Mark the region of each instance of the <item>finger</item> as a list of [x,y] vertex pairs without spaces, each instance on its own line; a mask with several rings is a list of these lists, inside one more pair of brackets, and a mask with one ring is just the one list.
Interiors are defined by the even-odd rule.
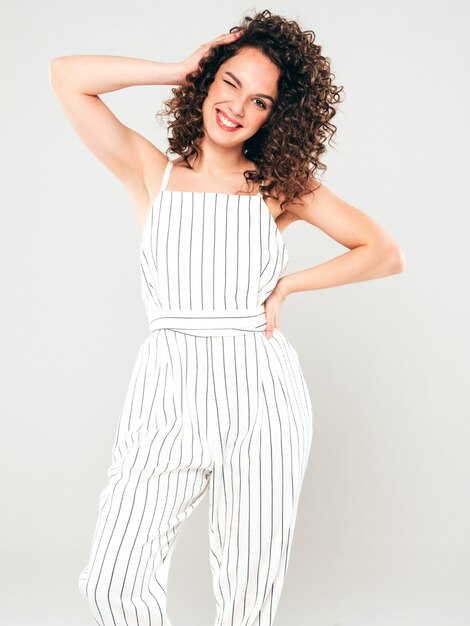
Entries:
[[238,36],[244,32],[241,30],[230,33],[225,33],[213,40],[215,42],[233,39]]
[[269,340],[270,339],[273,333],[274,323],[274,321],[272,320],[267,320],[266,329],[266,336]]

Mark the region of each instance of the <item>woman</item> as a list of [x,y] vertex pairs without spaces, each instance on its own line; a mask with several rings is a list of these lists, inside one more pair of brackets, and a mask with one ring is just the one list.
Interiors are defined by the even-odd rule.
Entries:
[[[399,273],[404,267],[403,254],[394,240],[376,223],[314,179],[326,138],[336,131],[331,123],[340,90],[332,84],[329,64],[309,31],[302,32],[297,24],[266,11],[244,19],[242,26],[205,44],[181,63],[164,63],[117,57],[59,57],[50,63],[50,84],[78,134],[93,153],[122,181],[131,196],[142,230],[140,253],[142,292],[151,331],[139,350],[116,433],[107,485],[100,497],[98,519],[87,566],[80,573],[79,586],[99,625],[133,624],[170,625],[166,604],[168,570],[181,522],[190,515],[208,489],[210,494],[210,556],[217,610],[216,626],[267,626],[273,623],[286,574],[299,498],[311,446],[313,423],[312,405],[296,351],[279,329],[280,308],[288,293],[322,288]],[[144,138],[119,122],[97,95],[129,86],[147,84],[179,84],[166,108],[173,116],[170,149],[180,157],[173,161]],[[320,228],[351,250],[322,265],[281,277],[289,259],[282,233],[293,220],[303,220]]]

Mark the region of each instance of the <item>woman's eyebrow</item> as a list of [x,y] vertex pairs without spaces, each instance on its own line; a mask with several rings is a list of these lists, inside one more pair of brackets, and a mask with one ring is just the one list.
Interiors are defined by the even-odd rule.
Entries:
[[[232,73],[228,71],[224,72],[224,73],[232,77],[235,81],[240,87],[244,87],[243,86],[240,80]],[[255,94],[255,95],[269,99],[274,105],[274,100],[270,95],[258,93],[259,94]]]

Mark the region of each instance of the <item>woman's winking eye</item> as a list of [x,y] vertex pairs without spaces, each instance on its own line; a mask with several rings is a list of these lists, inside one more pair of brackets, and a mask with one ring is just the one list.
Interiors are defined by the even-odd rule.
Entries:
[[[259,99],[255,99],[263,105],[263,109],[266,109],[266,105],[265,105],[264,101],[263,101]],[[230,81],[223,79],[226,83],[234,87],[236,87]]]

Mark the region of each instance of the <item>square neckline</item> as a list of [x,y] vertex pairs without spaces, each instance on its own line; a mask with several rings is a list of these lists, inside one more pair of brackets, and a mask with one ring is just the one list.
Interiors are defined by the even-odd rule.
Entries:
[[163,193],[176,194],[182,194],[222,196],[241,198],[260,198],[260,204],[267,212],[272,225],[288,255],[286,243],[282,232],[279,228],[274,217],[263,196],[260,192],[253,194],[247,194],[243,195],[223,192],[209,191],[175,190],[171,189],[167,189],[167,186],[173,165],[173,161],[168,159],[161,185],[156,197],[151,204],[142,232],[141,238],[141,242],[147,229],[147,225],[150,220],[153,209],[157,201]]
[[228,193],[221,191],[193,191],[174,189],[168,189],[167,187],[170,180],[171,172],[173,168],[173,159],[168,159],[159,192],[154,201],[160,196],[160,194],[165,192],[172,193],[181,193],[179,194],[189,193],[197,195],[222,196],[226,196],[230,198],[260,198],[262,206],[265,208],[269,215],[276,231],[281,238],[283,245],[287,247],[284,236],[276,223],[276,221],[261,192],[258,191],[256,194],[247,194],[243,195],[238,193]]
[[[172,191],[176,193],[187,193],[188,190],[176,190],[167,188],[173,167],[173,160],[168,159],[161,185],[161,191]],[[263,199],[262,193],[258,192],[255,194],[232,194],[224,192],[208,191],[195,191],[189,190],[189,194],[190,193],[198,194],[217,195],[222,195],[232,197],[260,197]]]

